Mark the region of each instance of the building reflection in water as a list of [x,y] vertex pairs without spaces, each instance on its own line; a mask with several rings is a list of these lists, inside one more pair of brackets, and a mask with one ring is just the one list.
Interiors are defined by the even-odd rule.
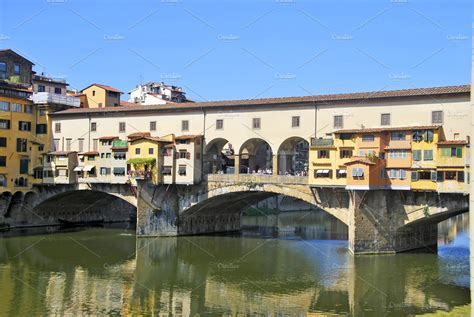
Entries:
[[[346,233],[333,223],[319,228],[312,226],[290,226],[290,221],[285,216],[272,220],[280,224],[280,228],[251,230],[242,236],[204,236],[151,239],[136,239],[130,231],[93,229],[62,234],[4,238],[0,240],[0,309],[2,314],[20,315],[147,314],[161,316],[226,315],[230,316],[255,314],[274,315],[308,315],[327,314],[379,316],[390,314],[419,314],[440,310],[448,311],[469,302],[469,276],[468,259],[461,244],[454,255],[449,247],[440,246],[440,254],[408,254],[352,257],[347,251],[347,241],[337,239]],[[456,245],[457,240],[467,229],[467,216],[462,216],[448,224],[441,224],[439,232],[447,237],[441,240]],[[263,220],[247,219],[250,224]],[[320,240],[322,235],[333,240]]]

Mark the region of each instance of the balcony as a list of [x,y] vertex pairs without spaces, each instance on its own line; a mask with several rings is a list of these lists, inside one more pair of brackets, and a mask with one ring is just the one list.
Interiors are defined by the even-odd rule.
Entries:
[[334,141],[333,139],[329,139],[317,138],[319,139],[312,138],[311,141],[311,146],[314,147],[330,147],[334,146]]
[[64,95],[57,94],[45,92],[40,92],[38,93],[34,93],[32,97],[32,100],[34,104],[52,104],[68,106],[73,107],[80,107],[80,99],[77,97],[68,96]]

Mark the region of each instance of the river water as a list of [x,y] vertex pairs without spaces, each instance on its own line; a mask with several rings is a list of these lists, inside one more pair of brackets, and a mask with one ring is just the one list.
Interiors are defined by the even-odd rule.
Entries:
[[343,225],[321,212],[294,212],[262,217],[244,217],[246,228],[241,234],[181,237],[177,238],[136,239],[133,229],[119,228],[93,228],[69,230],[49,229],[23,232],[11,230],[0,241],[0,316],[67,315],[114,315],[201,316],[407,316],[437,312],[452,312],[467,306],[470,299],[469,280],[468,215],[464,214],[440,224],[438,254],[412,253],[378,256],[352,256],[347,250],[347,229]]

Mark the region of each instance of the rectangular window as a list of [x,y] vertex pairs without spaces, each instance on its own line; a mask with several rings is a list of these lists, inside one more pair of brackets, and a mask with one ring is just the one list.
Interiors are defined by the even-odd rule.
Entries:
[[126,125],[125,122],[119,122],[119,133],[125,133],[126,129]]
[[432,124],[443,124],[443,111],[432,111]]
[[445,174],[445,180],[456,180],[456,174],[458,174],[454,171],[447,171],[443,174]]
[[408,154],[408,151],[406,150],[390,150],[389,153],[389,158],[394,159],[402,159],[407,158]]
[[30,105],[24,105],[24,113],[31,113],[29,114],[33,113],[33,107]]
[[423,153],[423,160],[426,161],[432,161],[433,159],[433,150],[424,150]]
[[150,124],[150,131],[156,131],[156,121],[151,121]]
[[66,169],[57,169],[56,171],[56,175],[58,176],[67,177],[68,175],[68,170]]
[[381,125],[384,126],[389,126],[391,124],[390,115],[389,113],[385,113],[381,114]]
[[334,115],[333,127],[336,128],[343,128],[343,116],[341,115],[336,115],[335,117]]
[[332,170],[326,169],[319,169],[314,171],[314,177],[317,178],[332,178]]
[[0,187],[6,187],[7,185],[7,179],[6,175],[0,174]]
[[347,178],[347,170],[345,169],[340,169],[336,170],[336,178]]
[[252,121],[252,128],[255,129],[260,129],[261,127],[261,122],[260,118],[253,118]]
[[10,120],[0,119],[0,129],[10,129]]
[[61,94],[62,92],[61,88],[57,87],[54,88],[54,93],[57,94]]
[[7,66],[6,62],[0,62],[0,79],[4,80],[5,79],[6,79]]
[[179,158],[184,159],[186,158],[186,155],[187,151],[185,150],[179,150]]
[[464,182],[464,171],[458,171],[457,174],[457,181],[460,182]]
[[375,138],[373,134],[364,134],[362,137],[362,141],[365,142],[370,142],[374,141],[374,137]]
[[300,117],[298,116],[293,116],[292,119],[292,127],[300,127]]
[[21,71],[21,69],[20,64],[16,63],[14,63],[14,75],[20,75]]
[[0,137],[0,147],[6,147],[7,145],[7,138],[5,137]]
[[114,168],[113,170],[114,176],[124,176],[125,174],[125,168]]
[[422,157],[422,153],[421,150],[413,150],[412,154],[413,156],[413,161],[421,161]]
[[391,140],[398,141],[406,140],[405,139],[405,135],[406,137],[405,133],[401,132],[392,132],[391,135]]
[[47,124],[37,124],[36,129],[36,133],[39,134],[47,134]]
[[0,111],[10,111],[10,104],[9,102],[1,101],[0,102]]
[[97,123],[95,122],[91,122],[91,132],[96,132],[97,130]]
[[155,154],[154,153],[154,148],[149,148],[148,150],[148,154],[151,155]]
[[12,112],[22,112],[22,105],[17,103],[12,103]]
[[60,133],[61,131],[61,123],[57,122],[56,124],[55,122],[55,133]]
[[353,168],[352,171],[352,176],[354,179],[358,179],[363,178],[364,174],[364,172],[363,168]]
[[27,152],[27,139],[19,138],[17,138],[17,152]]
[[181,130],[184,131],[188,131],[189,129],[189,121],[187,120],[182,120],[181,125]]
[[43,85],[38,85],[38,92],[45,92],[46,90],[45,86]]
[[340,152],[340,156],[341,160],[343,158],[351,158],[353,153],[354,152],[350,149],[342,149]]
[[186,165],[179,165],[178,172],[179,175],[182,176],[186,176]]
[[223,128],[223,119],[217,119],[216,122],[216,129],[218,130],[222,130]]
[[110,175],[111,173],[111,168],[103,167],[101,167],[100,170],[100,175],[106,176],[104,175]]
[[59,151],[59,144],[60,140],[58,139],[54,139],[53,141],[54,145],[54,149],[52,150],[56,151]]
[[98,151],[98,139],[93,139],[93,151]]
[[66,151],[71,151],[71,147],[72,139],[68,138],[67,140],[66,138]]
[[1,167],[5,167],[6,165],[6,158],[8,157],[4,156],[0,156],[0,165]]
[[141,151],[141,149],[140,148],[136,148],[135,150],[135,154],[138,155],[140,155]]
[[164,175],[171,175],[172,173],[172,167],[170,166],[163,166],[162,173]]
[[84,150],[84,139],[78,139],[78,150],[79,152],[83,152]]
[[20,160],[20,168],[19,170],[20,174],[28,174],[28,170],[29,160],[28,158],[23,158],[21,159]]
[[318,159],[326,159],[330,157],[329,151],[327,150],[318,150]]
[[23,121],[19,121],[19,131],[31,131],[31,122]]

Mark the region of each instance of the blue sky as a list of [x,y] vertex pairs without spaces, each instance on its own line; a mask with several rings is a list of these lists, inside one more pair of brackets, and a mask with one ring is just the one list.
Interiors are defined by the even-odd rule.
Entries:
[[152,80],[162,81],[184,87],[191,99],[200,100],[244,99],[422,87],[464,84],[470,83],[472,6],[470,1],[425,1],[403,0],[381,1],[312,1],[288,0],[254,1],[199,1],[179,0],[139,1],[87,1],[65,0],[15,1],[0,0],[0,47],[13,49],[36,62],[35,71],[56,77],[65,77],[73,88],[81,89],[94,82],[111,85],[127,92],[138,83]]

